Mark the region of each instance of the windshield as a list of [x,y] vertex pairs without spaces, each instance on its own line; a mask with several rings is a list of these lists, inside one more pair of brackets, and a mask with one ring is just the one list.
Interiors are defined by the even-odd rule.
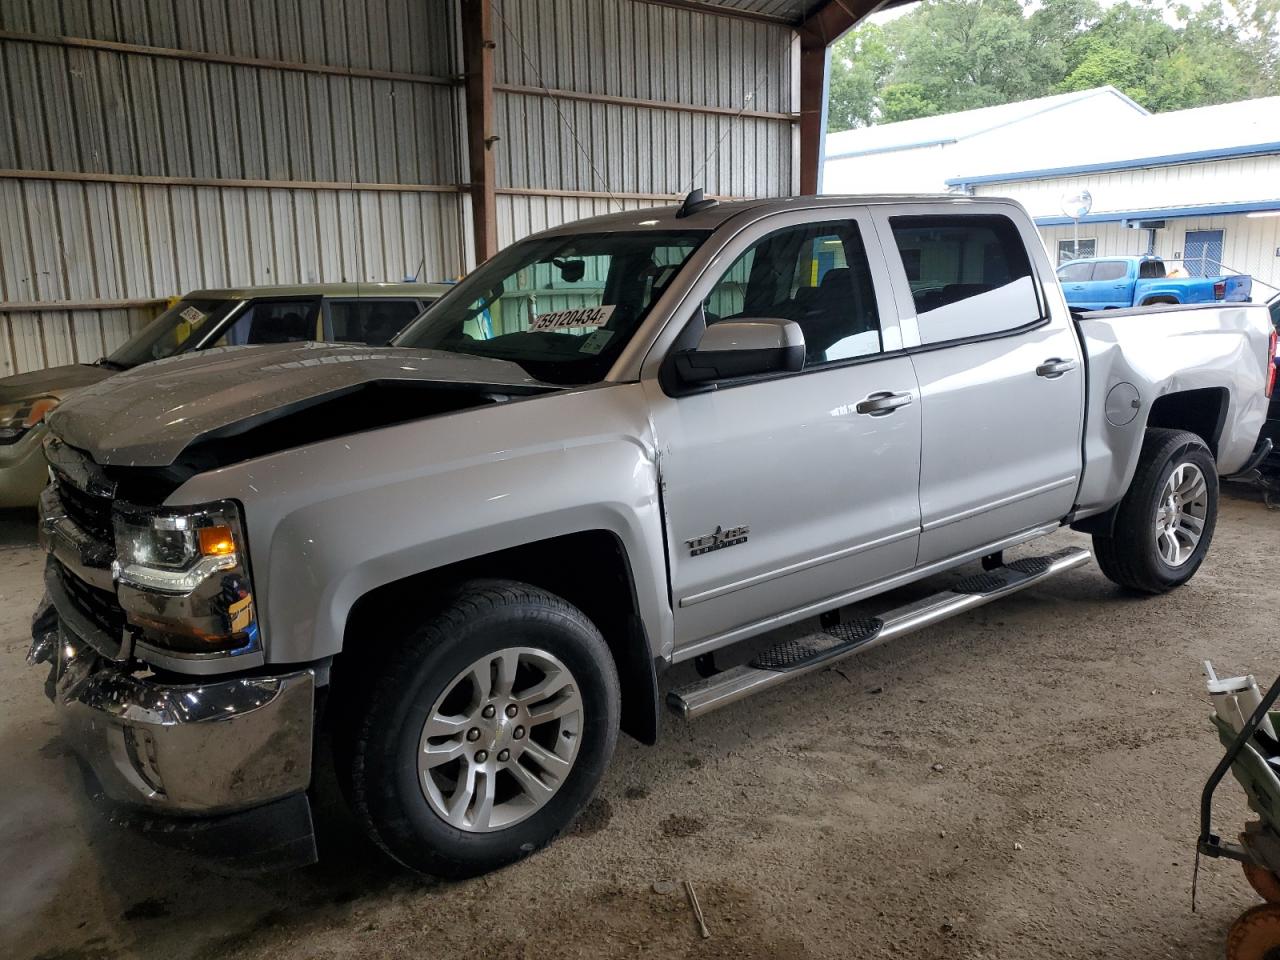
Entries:
[[127,341],[107,358],[106,365],[126,368],[175,355],[202,341],[204,332],[213,328],[243,301],[222,299],[183,299],[167,310]]
[[516,362],[533,378],[559,384],[585,384],[602,379],[656,301],[691,254],[708,235],[707,231],[652,232],[547,237],[515,244],[489,260],[394,340],[396,346],[434,349]]

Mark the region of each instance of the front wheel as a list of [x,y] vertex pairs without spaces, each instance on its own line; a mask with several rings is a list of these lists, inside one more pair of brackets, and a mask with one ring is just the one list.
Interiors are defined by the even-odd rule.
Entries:
[[1198,569],[1210,545],[1216,522],[1219,489],[1216,465],[1209,449],[1200,436],[1184,431],[1152,428],[1147,431],[1133,480],[1119,507],[1111,536],[1094,535],[1094,554],[1104,574],[1116,583],[1135,590],[1155,594],[1166,592],[1189,581]]
[[352,727],[337,762],[350,802],[375,842],[405,866],[431,875],[455,878],[476,875],[513,862],[544,846],[573,821],[599,784],[616,743],[620,698],[616,669],[608,647],[591,621],[568,602],[532,586],[508,581],[475,581],[465,584],[441,610],[408,636],[352,713]]

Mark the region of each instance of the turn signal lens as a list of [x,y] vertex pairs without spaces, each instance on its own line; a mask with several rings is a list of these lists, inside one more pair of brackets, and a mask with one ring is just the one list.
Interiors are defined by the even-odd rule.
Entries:
[[219,557],[231,556],[235,553],[236,546],[231,528],[227,526],[211,526],[199,528],[198,532],[200,553],[204,556]]
[[52,397],[45,397],[33,402],[27,410],[22,426],[28,428],[33,427],[44,419],[46,415],[58,405],[59,399]]

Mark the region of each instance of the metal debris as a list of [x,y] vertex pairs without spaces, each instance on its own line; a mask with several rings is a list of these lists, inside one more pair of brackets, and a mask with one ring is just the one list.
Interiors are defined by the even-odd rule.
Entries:
[[708,939],[711,935],[706,925],[702,911],[695,891],[691,881],[685,879],[684,885],[697,922],[702,939]]

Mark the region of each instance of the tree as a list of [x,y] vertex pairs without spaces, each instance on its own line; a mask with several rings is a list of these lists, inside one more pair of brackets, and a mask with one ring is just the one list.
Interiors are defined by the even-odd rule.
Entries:
[[1161,8],[1154,0],[1122,0],[1103,10],[1096,0],[1043,0],[1032,9],[1017,0],[925,0],[916,9],[882,26],[866,24],[841,39],[833,48],[828,129],[837,130],[999,104],[1111,84],[1155,112],[1280,93],[1280,0],[1215,0],[1198,7]]
[[1107,85],[1113,86],[1141,104],[1149,98],[1144,84],[1149,75],[1149,64],[1137,51],[1115,47],[1111,42],[1101,41],[1089,46],[1087,52],[1058,88],[1064,91],[1080,91]]
[[849,34],[836,44],[832,52],[832,64],[829,82],[828,129],[841,130],[871,125],[876,119],[871,108],[892,67],[892,57],[883,36],[884,30],[873,23]]
[[905,82],[887,85],[882,91],[880,97],[880,121],[888,123],[935,115],[939,112],[923,87],[918,83]]

